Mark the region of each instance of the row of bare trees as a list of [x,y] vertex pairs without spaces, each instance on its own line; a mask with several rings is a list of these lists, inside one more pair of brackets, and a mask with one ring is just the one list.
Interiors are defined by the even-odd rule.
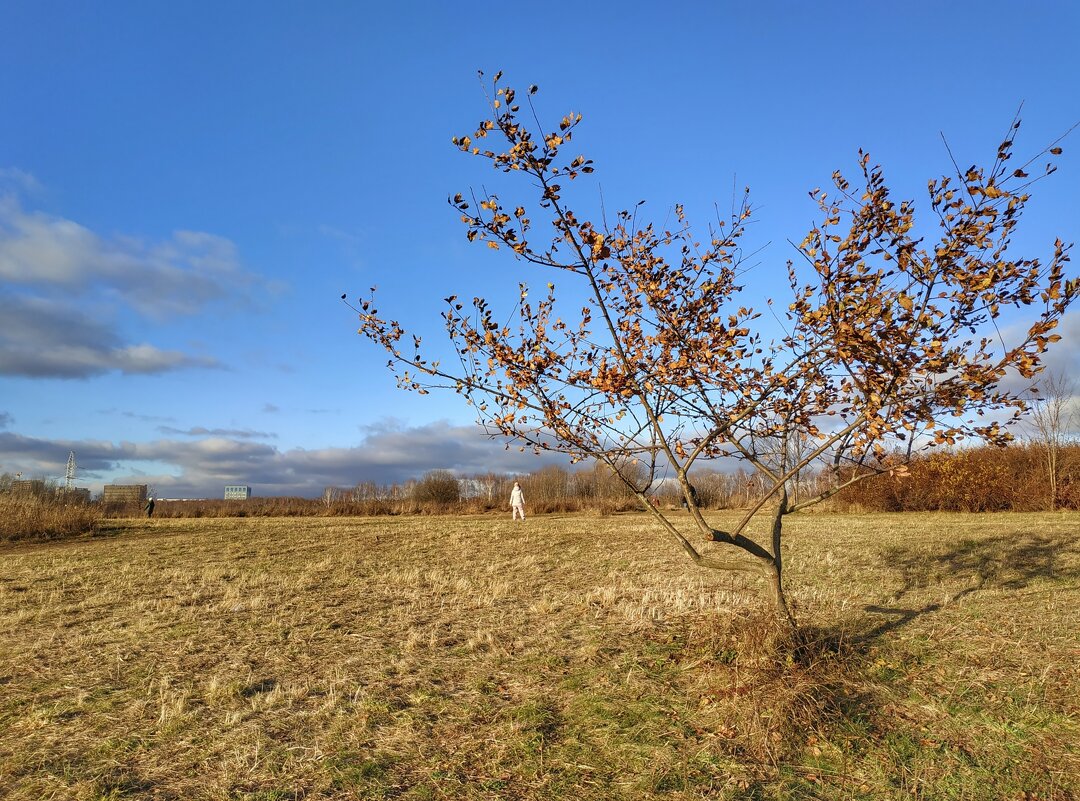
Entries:
[[491,473],[461,476],[447,470],[431,470],[419,479],[397,484],[360,483],[352,488],[326,488],[320,501],[326,512],[340,514],[415,514],[481,512],[509,509],[510,492],[515,481],[521,483],[530,510],[535,513],[595,511],[606,513],[641,508],[637,498],[613,472],[600,463],[591,469],[568,470],[557,466],[546,467],[529,474],[515,475]]
[[[607,467],[599,462],[591,468],[567,469],[552,465],[524,475],[484,474],[461,477],[448,470],[432,470],[419,479],[397,484],[360,483],[350,488],[328,487],[320,498],[256,498],[246,501],[216,501],[158,502],[157,517],[458,514],[509,511],[510,490],[515,480],[521,483],[530,513],[611,513],[642,510],[640,499]],[[1080,442],[1065,440],[1055,446],[1053,476],[1048,471],[1048,445],[1035,439],[1003,448],[990,446],[938,451],[916,456],[905,469],[853,484],[847,492],[833,496],[821,509],[835,512],[996,511],[1048,511],[1056,509],[1080,510]],[[697,469],[688,476],[698,508],[705,510],[743,510],[751,508],[767,488],[758,472]],[[792,499],[818,496],[853,478],[849,470],[807,469],[791,480],[788,492]],[[658,483],[648,496],[650,507],[670,512],[683,510],[687,507],[680,484],[672,478]]]

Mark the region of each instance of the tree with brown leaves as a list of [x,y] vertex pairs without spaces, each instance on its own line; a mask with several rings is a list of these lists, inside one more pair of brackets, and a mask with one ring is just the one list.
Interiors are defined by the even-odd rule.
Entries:
[[[517,94],[498,74],[491,84],[491,116],[453,144],[508,176],[506,183],[531,196],[513,203],[492,192],[451,198],[471,240],[505,250],[550,276],[539,300],[521,283],[514,327],[483,298],[446,297],[445,326],[458,358],[452,365],[426,357],[419,338],[377,311],[372,297],[359,303],[360,334],[387,349],[400,386],[420,393],[447,388],[463,396],[489,431],[535,449],[562,452],[574,460],[598,459],[620,477],[663,528],[700,567],[759,570],[781,618],[794,622],[783,588],[781,549],[783,519],[875,474],[900,472],[915,451],[968,438],[1002,444],[1010,438],[1006,424],[1026,407],[1004,378],[1035,376],[1045,350],[1060,337],[1051,332],[1080,289],[1080,280],[1066,276],[1069,248],[1058,240],[1048,260],[1015,257],[1008,245],[1029,196],[1031,162],[1011,169],[1016,120],[988,169],[973,167],[929,183],[929,216],[937,230],[930,241],[917,232],[914,202],[893,200],[880,168],[860,150],[857,188],[838,172],[833,175],[834,192],[812,191],[821,219],[796,247],[800,258],[786,267],[791,297],[777,314],[784,330],[766,341],[757,310],[741,302],[742,239],[752,210],[745,193],[730,216],[703,235],[694,234],[681,206],[675,206],[675,226],[663,230],[639,217],[640,206],[616,214],[614,221],[585,219],[568,201],[568,185],[594,170],[591,159],[567,153],[582,116],[569,113],[552,130],[540,126],[529,89],[524,115]],[[713,528],[704,517],[689,478],[692,465],[726,457],[740,459],[759,474],[763,491],[730,532]],[[838,477],[826,491],[791,501],[788,489],[801,470],[826,461]],[[671,478],[678,483],[689,510],[690,524],[649,502],[649,492]],[[1013,343],[1002,340],[997,321],[1009,309],[1024,309],[1028,322]],[[588,301],[570,310],[557,303],[555,279],[578,283]],[[760,541],[747,534],[749,523],[759,512],[769,513],[771,534]]]

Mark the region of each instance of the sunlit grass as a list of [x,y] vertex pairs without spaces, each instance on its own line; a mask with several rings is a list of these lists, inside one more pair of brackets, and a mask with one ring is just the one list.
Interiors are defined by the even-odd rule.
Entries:
[[535,516],[524,525],[493,517],[119,521],[98,537],[62,543],[10,544],[0,550],[0,797],[13,799],[572,798],[1018,798],[1069,799],[1080,793],[1077,602],[1080,598],[1080,514],[802,516],[789,523],[787,562],[792,596],[804,631],[797,642],[776,642],[765,626],[753,577],[695,570],[644,516]]

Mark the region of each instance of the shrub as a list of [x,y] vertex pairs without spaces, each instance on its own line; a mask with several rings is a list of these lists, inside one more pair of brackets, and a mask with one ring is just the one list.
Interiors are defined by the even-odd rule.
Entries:
[[460,484],[452,472],[445,470],[434,470],[425,474],[414,486],[412,496],[416,504],[425,511],[435,510],[445,510],[449,507],[457,504],[460,499]]

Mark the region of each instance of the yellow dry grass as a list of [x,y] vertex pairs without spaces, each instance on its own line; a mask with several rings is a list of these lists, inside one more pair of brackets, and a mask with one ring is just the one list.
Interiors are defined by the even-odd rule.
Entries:
[[795,645],[773,643],[764,631],[753,577],[696,571],[644,516],[536,516],[521,525],[493,517],[119,521],[101,536],[68,542],[0,545],[0,797],[23,801],[42,799],[563,798],[1017,798],[1068,799],[1080,791],[1076,606],[1080,596],[1080,514],[803,516],[789,524],[788,575],[804,633]]

